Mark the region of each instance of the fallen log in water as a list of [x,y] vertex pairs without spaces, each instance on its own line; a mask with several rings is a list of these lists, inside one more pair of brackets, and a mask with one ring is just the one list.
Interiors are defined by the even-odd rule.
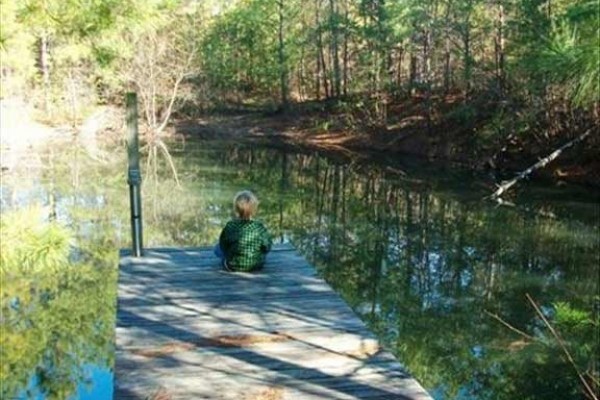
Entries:
[[539,161],[520,173],[516,177],[509,181],[505,182],[498,186],[498,189],[489,197],[492,199],[497,199],[515,184],[522,179],[526,177],[536,170],[542,168],[560,156],[563,151],[584,140],[592,133],[593,128],[590,128],[581,135],[560,147],[547,156],[539,160]]

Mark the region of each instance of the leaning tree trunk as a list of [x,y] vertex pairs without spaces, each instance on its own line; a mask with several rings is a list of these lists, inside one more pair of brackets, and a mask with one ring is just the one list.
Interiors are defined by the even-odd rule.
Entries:
[[584,140],[592,133],[592,129],[588,129],[588,130],[576,138],[565,144],[547,156],[539,160],[539,161],[520,173],[513,179],[500,185],[496,191],[489,197],[492,199],[497,199],[519,181],[528,176],[534,171],[544,167],[551,162],[560,156],[563,151]]

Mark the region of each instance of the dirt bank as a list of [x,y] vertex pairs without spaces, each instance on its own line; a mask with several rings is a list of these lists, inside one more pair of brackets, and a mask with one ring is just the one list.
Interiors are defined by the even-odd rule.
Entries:
[[[559,147],[571,136],[575,137],[578,133],[540,139],[538,134],[527,138],[509,134],[501,139],[475,142],[476,137],[484,128],[487,116],[485,109],[480,110],[480,115],[468,124],[459,124],[460,120],[453,117],[462,106],[449,102],[437,108],[434,119],[427,120],[423,102],[418,100],[391,107],[387,126],[370,127],[360,119],[360,115],[332,111],[326,106],[299,107],[286,113],[231,113],[190,120],[181,118],[175,125],[175,133],[206,139],[224,139],[261,141],[270,144],[321,150],[362,158],[375,157],[382,154],[400,156],[407,154],[433,161],[458,165],[477,170],[486,170],[502,178],[509,177],[526,168]],[[600,187],[600,161],[597,156],[600,149],[600,136],[596,130],[586,142],[566,151],[560,158],[533,176]]]

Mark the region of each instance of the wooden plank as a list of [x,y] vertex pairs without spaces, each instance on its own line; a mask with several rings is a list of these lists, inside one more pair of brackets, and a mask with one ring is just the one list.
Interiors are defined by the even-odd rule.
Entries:
[[[378,374],[354,377],[350,379],[340,379],[340,377],[316,373],[316,377],[298,378],[270,374],[262,375],[250,375],[239,373],[235,371],[217,371],[210,375],[208,379],[198,379],[199,374],[194,380],[186,376],[162,377],[154,377],[150,380],[139,380],[122,388],[123,392],[132,394],[121,398],[144,398],[145,390],[150,384],[156,387],[168,387],[165,391],[174,399],[199,398],[222,399],[258,399],[271,398],[261,394],[268,388],[276,388],[280,390],[270,392],[276,394],[276,399],[363,399],[374,398],[397,399],[430,399],[425,393],[413,384],[414,380],[407,378]],[[210,379],[212,385],[207,387],[206,382]]]
[[311,362],[315,359],[305,355],[295,355],[299,362],[292,365],[289,361],[274,359],[262,364],[255,363],[250,357],[243,361],[232,357],[224,357],[218,353],[210,355],[204,357],[197,352],[186,351],[171,355],[152,358],[132,352],[117,352],[117,368],[125,369],[130,376],[139,376],[148,373],[156,375],[169,375],[174,362],[178,362],[181,366],[177,371],[179,376],[196,374],[199,368],[208,374],[216,369],[222,371],[231,370],[241,374],[257,374],[267,370],[275,374],[286,375],[291,377],[301,375],[305,378],[311,375],[350,376],[355,376],[378,373],[389,377],[393,376],[408,377],[408,374],[398,361],[373,354],[366,362],[361,358],[353,358],[332,354],[323,356],[317,365]]
[[354,399],[358,398],[415,399],[431,399],[428,395],[391,354],[382,349],[375,338],[341,298],[331,289],[290,245],[274,247],[262,272],[233,274],[222,271],[210,248],[164,248],[147,250],[144,257],[137,259],[130,257],[126,251],[121,253],[116,336],[115,399],[145,399],[159,392],[173,399]]
[[[271,305],[264,304],[257,308],[253,303],[202,304],[196,306],[185,306],[174,304],[147,305],[130,307],[120,306],[117,315],[118,322],[135,321],[140,324],[145,322],[155,325],[159,323],[168,324],[174,321],[187,320],[206,320],[210,319],[226,321],[252,321],[256,320],[265,324],[273,322],[288,320],[299,321],[307,321],[316,326],[334,326],[339,322],[341,327],[346,323],[359,321],[348,307],[343,305],[336,305],[326,309],[327,302],[313,301],[304,301],[292,306],[285,306],[285,300],[275,302]],[[301,304],[314,307],[302,312]]]
[[323,283],[322,279],[319,278],[313,274],[308,274],[303,271],[283,272],[278,274],[277,278],[268,278],[269,271],[260,272],[266,275],[259,275],[260,273],[250,274],[220,272],[176,273],[171,274],[167,272],[153,273],[144,272],[139,274],[132,274],[128,272],[123,272],[118,282],[128,285],[145,284],[143,285],[168,283],[172,285],[180,283],[184,283],[186,288],[192,289],[197,287],[198,284],[202,285],[219,286],[233,285],[250,287],[261,284],[272,286],[276,283],[280,286],[285,283],[303,284],[316,283]]
[[278,287],[272,287],[278,283],[276,282],[265,285],[259,285],[249,284],[245,286],[232,285],[228,288],[227,285],[219,286],[200,285],[191,289],[174,285],[170,286],[163,284],[148,285],[138,284],[123,287],[117,292],[126,305],[128,300],[147,300],[147,304],[152,304],[156,299],[167,298],[173,302],[183,306],[187,303],[186,299],[201,301],[209,302],[211,298],[221,299],[220,304],[225,303],[229,298],[233,299],[238,298],[249,300],[280,297],[285,299],[286,295],[291,299],[287,302],[288,306],[294,297],[304,295],[308,298],[328,299],[332,301],[340,299],[339,295],[318,284],[314,285],[300,285],[292,283],[284,282]]
[[[186,349],[206,349],[224,354],[234,353],[239,349],[252,349],[253,352],[262,353],[291,355],[309,351],[321,351],[333,354],[360,354],[370,351],[380,350],[375,337],[366,337],[366,332],[334,332],[325,329],[302,332],[294,331],[279,330],[266,333],[254,331],[245,333],[241,330],[232,335],[225,335],[221,333],[200,335],[180,327],[174,328],[178,331],[178,335],[170,335],[164,331],[157,331],[144,335],[139,331],[131,331],[124,333],[118,330],[119,337],[117,343],[120,349],[142,349],[151,345],[153,354],[168,345],[173,345],[176,349],[181,348],[180,344],[184,344]],[[311,359],[315,356],[311,354]]]

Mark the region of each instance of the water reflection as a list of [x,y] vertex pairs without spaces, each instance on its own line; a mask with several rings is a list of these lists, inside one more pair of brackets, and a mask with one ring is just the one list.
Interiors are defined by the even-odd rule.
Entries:
[[[223,168],[233,167],[239,172],[233,181],[237,187],[252,185],[263,198],[263,218],[280,234],[290,233],[292,240],[363,318],[438,398],[505,398],[584,398],[577,374],[525,299],[527,293],[549,310],[555,310],[558,303],[570,304],[564,314],[581,312],[579,324],[586,327],[579,332],[561,318],[553,320],[567,337],[581,372],[597,373],[598,344],[593,340],[598,323],[593,308],[598,299],[598,212],[594,198],[575,202],[556,201],[523,203],[520,209],[502,208],[480,201],[487,191],[465,188],[465,181],[474,182],[472,177],[464,176],[442,178],[409,170],[406,177],[390,171],[389,167],[365,166],[331,162],[311,154],[292,154],[236,149],[230,151]],[[526,340],[503,325],[494,315],[536,339]]]
[[[480,200],[487,192],[477,179],[462,173],[389,160],[361,163],[277,150],[187,142],[171,144],[183,187],[176,187],[165,164],[156,180],[147,180],[143,187],[146,246],[214,244],[224,222],[229,219],[232,195],[243,187],[255,191],[261,200],[260,215],[279,241],[292,241],[423,384],[439,399],[583,398],[577,376],[526,300],[526,292],[542,305],[563,333],[582,373],[593,370],[599,347],[593,340],[597,319],[586,322],[598,298],[598,214],[595,193],[559,189],[561,197],[545,189],[542,197],[536,189],[520,195],[519,208],[496,207]],[[128,245],[128,211],[124,161],[98,165],[74,151],[59,155],[52,168],[40,173],[39,184],[21,190],[18,184],[3,185],[1,196],[4,211],[39,203],[48,217],[44,221],[56,220],[71,231],[70,258],[50,273],[14,272],[3,265],[2,338],[2,397],[63,398],[103,398],[112,382],[105,374],[112,365],[116,261],[116,249]],[[506,328],[495,316],[536,339],[527,339]],[[14,307],[14,298],[27,306]]]

